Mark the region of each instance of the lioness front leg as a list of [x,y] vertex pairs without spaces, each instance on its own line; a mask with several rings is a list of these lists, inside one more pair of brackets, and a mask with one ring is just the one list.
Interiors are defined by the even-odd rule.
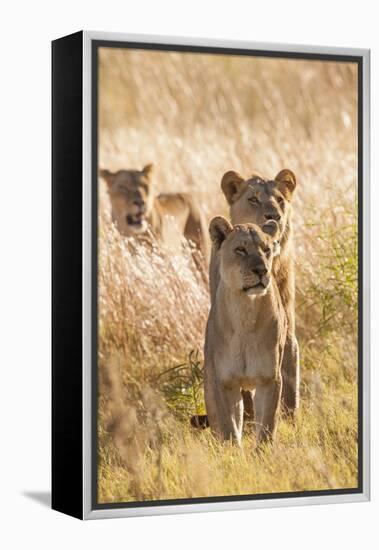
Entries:
[[282,366],[283,389],[282,394],[282,400],[284,407],[284,412],[292,416],[293,416],[299,406],[299,393],[300,377],[299,354],[299,347],[295,334],[288,334],[285,345]]
[[244,412],[243,400],[240,387],[236,386],[231,387],[221,387],[221,393],[222,397],[220,403],[220,409],[222,409],[221,428],[221,434],[224,440],[236,442],[239,446],[241,445],[243,424],[243,410]]
[[258,386],[257,385],[254,401],[254,409],[255,417],[256,433],[258,444],[267,441],[273,441],[275,438],[277,428],[280,406],[280,402],[282,387],[282,381],[280,376]]
[[[243,406],[243,417],[244,421],[253,421],[254,417],[254,410],[253,399],[254,395],[252,391],[248,390],[249,391],[242,390]],[[203,415],[196,414],[191,417],[190,423],[193,428],[204,429],[209,428],[209,422],[207,414]]]
[[243,423],[243,400],[239,386],[226,387],[218,381],[212,380],[211,382],[206,376],[204,385],[205,395],[205,401],[209,424],[211,429],[224,440],[234,441],[239,445],[241,445]]

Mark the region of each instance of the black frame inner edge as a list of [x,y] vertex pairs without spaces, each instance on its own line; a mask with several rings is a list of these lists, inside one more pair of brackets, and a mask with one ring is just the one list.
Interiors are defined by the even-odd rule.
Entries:
[[[131,508],[209,503],[246,501],[351,494],[359,494],[363,492],[363,351],[363,292],[363,229],[362,225],[363,203],[363,57],[347,55],[307,53],[206,46],[196,46],[107,40],[91,40],[91,129],[92,205],[91,209],[92,241],[92,288],[91,307],[92,338],[91,347],[92,356],[91,375],[91,465],[92,469],[91,490],[91,501],[92,510]],[[102,48],[113,48],[177,52],[202,53],[220,55],[294,59],[357,63],[358,69],[358,240],[358,487],[347,488],[259,494],[251,495],[233,495],[208,497],[102,503],[97,503],[98,485],[98,442],[97,425],[98,403],[98,363],[97,359],[98,347],[98,196],[98,49]]]

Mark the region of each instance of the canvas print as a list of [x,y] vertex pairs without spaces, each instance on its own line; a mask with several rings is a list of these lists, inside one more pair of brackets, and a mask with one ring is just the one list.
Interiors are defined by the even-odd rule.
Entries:
[[97,504],[177,502],[189,499],[235,498],[355,490],[359,483],[358,247],[358,79],[358,63],[343,60],[261,55],[111,46],[99,46],[96,59],[97,137],[97,312],[95,476]]

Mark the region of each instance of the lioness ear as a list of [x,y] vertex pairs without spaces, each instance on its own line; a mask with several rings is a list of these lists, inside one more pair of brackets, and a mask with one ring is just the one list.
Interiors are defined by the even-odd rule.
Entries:
[[223,175],[221,182],[221,188],[227,200],[230,205],[235,201],[241,188],[241,186],[245,181],[243,177],[238,173],[234,171],[228,171]]
[[233,228],[229,221],[225,219],[225,218],[221,216],[217,216],[211,220],[209,231],[212,242],[217,251],[225,239],[233,229]]
[[115,180],[117,174],[115,173],[113,173],[106,169],[100,169],[100,176],[105,179],[106,182],[109,190],[111,188]]
[[150,163],[150,164],[145,165],[145,166],[142,171],[143,174],[149,179],[151,178],[153,171],[153,164]]
[[279,232],[279,228],[278,223],[274,220],[270,220],[261,226],[262,231],[267,234],[271,236],[273,239],[277,236]]
[[296,187],[296,178],[294,174],[290,169],[284,169],[279,172],[275,178],[275,181],[278,182],[280,190],[286,197],[290,198],[292,195]]

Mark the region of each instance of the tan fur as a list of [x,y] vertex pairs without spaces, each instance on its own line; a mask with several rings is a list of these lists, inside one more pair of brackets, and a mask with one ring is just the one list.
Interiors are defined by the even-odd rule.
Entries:
[[241,390],[254,391],[254,419],[258,442],[275,439],[282,386],[281,367],[287,330],[287,319],[272,270],[274,257],[281,252],[277,240],[279,228],[275,220],[268,221],[260,227],[252,224],[238,224],[233,227],[225,218],[217,217],[212,220],[210,227],[211,238],[213,243],[212,254],[217,260],[218,284],[213,297],[207,325],[204,354],[205,390],[205,400],[209,424],[212,430],[223,439],[241,443],[244,407]]
[[[273,271],[287,318],[288,330],[282,369],[283,383],[282,398],[285,410],[291,415],[295,412],[299,405],[299,350],[295,332],[295,274],[291,216],[291,199],[296,186],[296,178],[292,171],[284,169],[272,180],[255,174],[246,179],[236,172],[230,171],[224,174],[221,183],[221,187],[230,207],[230,215],[232,224],[247,223],[263,224],[267,219],[275,219],[278,223],[280,231],[279,237],[281,249],[281,254],[274,260]],[[210,267],[210,281],[211,299],[213,300],[218,286],[219,276],[217,257],[212,253]],[[252,395],[245,394],[245,408],[252,410]]]
[[177,247],[178,243],[183,236],[194,244],[207,261],[209,254],[209,241],[203,213],[196,200],[189,193],[169,193],[155,194],[152,174],[154,169],[151,164],[146,166],[141,170],[120,170],[114,173],[107,170],[101,170],[100,175],[106,180],[112,209],[112,218],[120,233],[126,236],[145,236],[149,230],[166,245],[173,248]]

